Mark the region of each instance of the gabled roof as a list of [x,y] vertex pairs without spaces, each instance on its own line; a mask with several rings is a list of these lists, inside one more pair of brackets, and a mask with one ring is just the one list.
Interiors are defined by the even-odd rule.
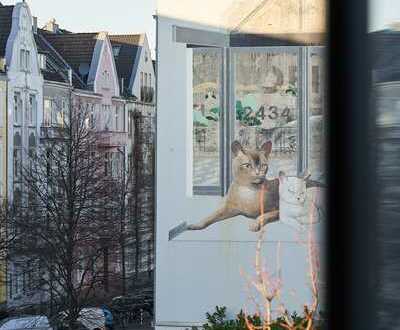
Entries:
[[12,15],[14,7],[15,6],[5,6],[1,5],[0,8],[0,57],[4,57],[5,56],[7,40],[11,31],[12,23]]
[[120,84],[121,84],[121,79],[124,79],[124,89],[123,93],[129,88],[129,84],[131,80],[132,75],[136,74],[137,66],[137,60],[140,55],[140,51],[143,46],[143,42],[144,38],[142,34],[128,34],[124,35],[111,35],[109,36],[113,49],[118,47],[119,49],[118,55],[114,55],[116,66]]
[[[71,67],[76,73],[80,74],[80,67],[83,65],[90,68],[97,39],[98,33],[78,33],[56,34],[42,30],[42,35],[51,45],[57,52]],[[82,76],[81,77],[84,83],[87,83],[88,75]]]
[[[39,29],[35,35],[35,39],[38,50],[38,52],[44,54],[46,57],[46,70],[42,70],[43,75],[45,80],[58,82],[69,83],[68,71],[71,67],[65,60],[46,39],[43,30]],[[85,85],[77,73],[73,70],[72,82],[74,87],[79,88],[85,88]]]

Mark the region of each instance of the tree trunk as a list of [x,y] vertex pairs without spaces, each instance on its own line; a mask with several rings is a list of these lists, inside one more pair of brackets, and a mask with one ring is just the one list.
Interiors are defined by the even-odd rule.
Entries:
[[103,283],[105,292],[109,292],[109,259],[108,261],[109,254],[108,247],[104,247],[103,250],[103,272],[104,276]]

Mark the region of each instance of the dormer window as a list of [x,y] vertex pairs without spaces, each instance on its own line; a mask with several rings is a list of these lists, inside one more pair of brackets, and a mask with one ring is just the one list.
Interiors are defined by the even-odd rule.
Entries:
[[145,55],[145,62],[148,62],[149,56],[148,57],[148,53],[146,50]]
[[121,46],[113,46],[113,55],[114,57],[118,57],[121,49]]

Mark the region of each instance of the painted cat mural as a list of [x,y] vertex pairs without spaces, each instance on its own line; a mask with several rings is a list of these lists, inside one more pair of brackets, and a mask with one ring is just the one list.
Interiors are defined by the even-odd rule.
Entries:
[[[189,224],[185,222],[174,228],[169,233],[170,241],[184,231],[202,230],[215,223],[226,220],[231,220],[240,215],[250,218],[249,230],[255,232],[259,231],[263,225],[281,220],[282,222],[300,229],[305,224],[319,222],[323,213],[318,211],[323,209],[323,203],[320,197],[323,193],[319,191],[322,187],[315,187],[312,194],[309,187],[322,185],[309,180],[309,177],[290,177],[281,172],[278,179],[266,180],[270,155],[272,150],[272,145],[270,141],[264,143],[260,149],[256,150],[245,149],[238,141],[234,141],[231,146],[233,157],[232,163],[233,179],[227,194],[223,199],[220,207],[206,218],[197,223]],[[316,216],[309,216],[310,210],[317,210]],[[262,215],[260,204],[262,199],[264,213]],[[262,198],[259,197],[262,191]]]

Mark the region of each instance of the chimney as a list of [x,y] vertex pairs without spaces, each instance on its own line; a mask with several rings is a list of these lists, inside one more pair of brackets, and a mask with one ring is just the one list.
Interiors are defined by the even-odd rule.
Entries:
[[70,86],[72,86],[72,70],[70,67],[68,70],[68,78]]
[[33,16],[33,33],[37,34],[38,24],[38,18],[35,16]]
[[52,33],[58,33],[59,29],[59,25],[56,22],[55,18],[53,18],[45,25],[44,30],[48,31]]

